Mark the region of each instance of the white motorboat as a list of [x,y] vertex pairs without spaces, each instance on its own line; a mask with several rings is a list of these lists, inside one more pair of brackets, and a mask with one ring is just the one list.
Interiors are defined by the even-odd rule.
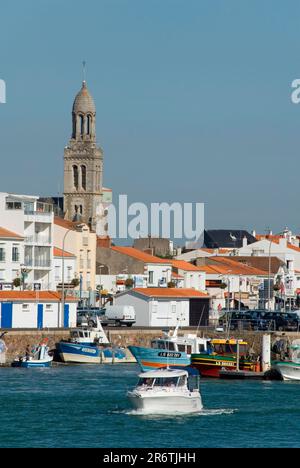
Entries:
[[273,361],[272,365],[275,369],[279,371],[284,381],[285,380],[300,380],[300,339],[293,341],[290,348],[291,352],[291,360]]
[[187,370],[170,368],[164,368],[146,372],[139,374],[139,380],[137,386],[131,391],[129,391],[127,395],[134,409],[149,414],[185,414],[199,412],[202,408],[202,401],[199,389],[199,374],[197,370],[192,368],[187,368]]

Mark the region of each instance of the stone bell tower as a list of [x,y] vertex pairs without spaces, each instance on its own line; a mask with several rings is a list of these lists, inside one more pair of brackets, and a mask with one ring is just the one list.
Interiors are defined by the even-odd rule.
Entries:
[[81,89],[76,96],[73,104],[72,115],[72,136],[70,140],[69,145],[65,147],[64,154],[64,206],[65,218],[71,221],[81,221],[90,225],[92,230],[96,230],[96,225],[97,221],[96,216],[97,208],[102,200],[102,188],[103,154],[102,149],[96,145],[96,110],[93,98],[87,88],[86,81],[83,81]]

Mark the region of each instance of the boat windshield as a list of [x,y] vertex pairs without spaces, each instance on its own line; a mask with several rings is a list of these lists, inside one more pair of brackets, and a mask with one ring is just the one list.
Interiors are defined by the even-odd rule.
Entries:
[[154,379],[152,378],[140,378],[138,382],[138,386],[141,387],[149,387],[149,388],[153,386]]
[[[178,383],[179,378],[177,377],[168,377],[166,378],[155,378],[154,387],[176,387]],[[183,384],[181,380],[181,385],[185,384],[183,380]]]
[[[218,354],[236,354],[237,350],[237,345],[235,344],[223,343],[219,343],[215,344],[214,342],[214,351]],[[240,344],[239,347],[239,354],[241,355],[246,354],[247,350],[247,346],[244,344]]]
[[161,349],[174,351],[175,350],[175,346],[173,342],[169,341],[161,340],[153,340],[151,343],[151,347],[154,349]]

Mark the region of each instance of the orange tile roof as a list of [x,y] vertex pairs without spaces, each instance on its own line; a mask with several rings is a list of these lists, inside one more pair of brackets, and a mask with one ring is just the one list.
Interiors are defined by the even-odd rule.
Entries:
[[172,278],[183,279],[185,278],[183,276],[178,274],[179,273],[172,272]]
[[[280,245],[280,239],[284,239],[284,237],[282,236],[271,236],[272,238],[271,240],[278,245]],[[298,252],[300,252],[300,247],[299,247],[287,242],[286,246],[289,248]],[[265,238],[268,239],[269,241],[269,238]],[[263,237],[262,240],[264,239]]]
[[61,256],[68,257],[76,257],[75,255],[69,252],[66,251],[65,250],[63,255],[63,250],[57,247],[53,247],[53,253],[54,257],[63,257]]
[[12,238],[23,239],[25,238],[16,233],[8,230],[4,228],[0,227],[0,238]]
[[196,266],[186,261],[182,260],[170,260],[170,261],[172,264],[172,266],[178,269],[185,271],[198,271],[199,273],[199,267]]
[[194,289],[182,288],[135,288],[130,291],[132,291],[144,295],[148,297],[169,297],[174,298],[179,297],[177,298],[185,297],[189,298],[190,297],[204,297],[208,298],[210,296],[206,293]]
[[206,265],[200,266],[198,267],[209,273],[229,274],[236,275],[261,276],[265,276],[268,274],[265,270],[261,270],[238,262],[233,260],[228,257],[221,257],[215,256],[213,257],[209,257],[209,260],[216,262],[216,264],[210,263]]
[[216,249],[210,248],[201,248],[198,250],[202,250],[209,253],[215,253],[216,251],[220,254],[232,252],[230,251],[234,249],[222,248],[214,248]]
[[[14,300],[18,301],[22,300],[31,301],[53,301],[57,302],[61,300],[61,293],[54,291],[18,291],[14,290],[12,291],[0,291],[0,301],[10,300],[14,301]],[[78,299],[73,297],[69,296],[65,298],[67,302],[78,302]]]
[[78,222],[72,222],[68,220],[55,216],[54,219],[54,224],[55,224],[62,227],[66,229],[70,229],[76,231],[76,226],[84,224],[85,225],[88,227],[85,223]]
[[167,264],[171,264],[171,261],[168,259],[162,259],[158,257],[149,254],[132,247],[112,246],[111,249],[122,254],[132,257],[145,263],[154,263]]

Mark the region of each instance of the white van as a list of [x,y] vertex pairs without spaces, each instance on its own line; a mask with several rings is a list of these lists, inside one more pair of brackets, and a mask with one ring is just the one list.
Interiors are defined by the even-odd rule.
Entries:
[[130,305],[107,305],[105,311],[105,316],[101,317],[101,321],[102,325],[107,325],[113,323],[116,325],[121,325],[132,326],[136,321],[136,315],[134,307]]

